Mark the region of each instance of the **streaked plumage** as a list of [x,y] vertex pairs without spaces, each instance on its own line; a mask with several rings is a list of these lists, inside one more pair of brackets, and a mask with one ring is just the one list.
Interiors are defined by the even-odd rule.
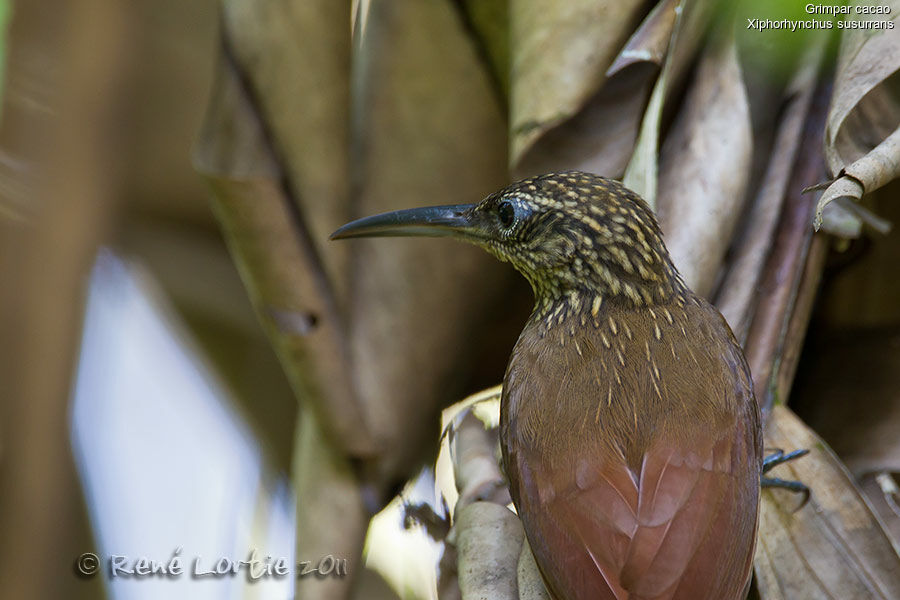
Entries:
[[706,304],[691,297],[683,308],[672,304],[673,325],[660,315],[653,319],[643,311],[621,318],[632,331],[631,341],[621,327],[613,334],[604,309],[573,334],[567,324],[577,313],[548,329],[542,320],[529,321],[514,351],[505,378],[501,412],[502,449],[513,498],[548,586],[559,598],[628,599],[727,599],[741,597],[748,582],[755,538],[761,450],[758,417],[743,357],[735,345],[722,354],[720,339],[729,334],[723,323],[710,319]]
[[[616,182],[577,172],[529,179],[502,191],[494,201],[526,201],[540,208],[530,218],[539,223],[559,222],[516,246],[528,248],[528,263],[517,256],[508,257],[531,281],[537,297],[536,308],[516,344],[505,377],[501,410],[501,436],[504,462],[514,500],[544,578],[556,597],[568,599],[725,599],[742,597],[749,581],[756,530],[762,444],[759,415],[746,362],[725,321],[716,310],[685,287],[670,262],[653,215],[638,197]],[[563,246],[556,237],[573,240],[566,253],[556,249]]]

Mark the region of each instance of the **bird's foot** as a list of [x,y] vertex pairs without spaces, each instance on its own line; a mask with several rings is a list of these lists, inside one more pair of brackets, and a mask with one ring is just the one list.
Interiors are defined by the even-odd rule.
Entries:
[[[803,494],[803,499],[801,503],[795,510],[800,510],[808,501],[810,497],[810,491],[808,487],[801,482],[761,476],[760,482],[763,488],[779,488]],[[762,473],[763,475],[775,467],[785,462],[799,458],[809,453],[809,449],[800,449],[786,454],[781,450],[777,450],[763,459]]]
[[776,466],[789,461],[799,458],[808,454],[810,450],[806,449],[799,449],[786,454],[781,450],[779,449],[774,452],[763,459],[762,473],[764,474]]

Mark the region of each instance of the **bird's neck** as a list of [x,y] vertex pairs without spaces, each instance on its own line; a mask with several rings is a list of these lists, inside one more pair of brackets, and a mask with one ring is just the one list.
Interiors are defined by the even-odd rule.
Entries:
[[654,287],[649,289],[632,286],[628,287],[622,282],[614,286],[599,284],[577,286],[569,285],[549,285],[531,281],[535,296],[535,304],[530,318],[531,322],[542,330],[549,330],[567,323],[584,323],[594,320],[613,307],[623,311],[672,305],[683,307],[690,299],[691,292],[676,274],[668,285]]
[[635,244],[621,247],[612,246],[598,250],[595,245],[589,248],[576,245],[566,258],[554,264],[550,261],[536,264],[532,261],[514,260],[514,264],[530,283],[535,295],[535,318],[547,317],[549,313],[557,314],[577,314],[584,310],[596,312],[596,305],[609,302],[627,309],[666,304],[683,300],[689,292],[680,275],[663,249],[645,251],[642,255]]

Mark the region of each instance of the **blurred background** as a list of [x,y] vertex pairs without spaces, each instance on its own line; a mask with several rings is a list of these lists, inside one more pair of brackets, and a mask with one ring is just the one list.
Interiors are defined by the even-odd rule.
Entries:
[[[879,531],[864,560],[896,566],[900,527],[896,474],[900,469],[900,240],[888,224],[900,220],[897,128],[900,123],[900,33],[844,40],[833,16],[809,16],[802,3],[676,1],[422,0],[320,1],[242,0],[48,2],[0,0],[0,411],[0,598],[424,598],[460,596],[439,566],[452,513],[434,479],[443,407],[500,381],[510,349],[531,308],[531,291],[514,272],[477,250],[442,241],[390,240],[329,244],[327,234],[352,217],[408,206],[473,202],[522,175],[575,167],[623,179],[657,205],[675,261],[695,289],[717,302],[748,350],[762,404],[787,403],[837,453],[849,473],[846,485]],[[825,214],[823,231],[811,233],[818,194],[800,194],[880,149],[881,167],[853,179],[866,194],[843,191]],[[247,560],[255,548],[261,561],[286,559],[292,576],[188,576],[189,571],[214,569],[217,559]],[[183,564],[182,576],[112,577],[107,568],[112,555]],[[760,31],[746,25],[751,19],[830,19],[833,28]],[[84,553],[99,557],[100,572],[85,574]],[[889,1],[890,14],[870,17],[896,23],[900,6]],[[320,572],[295,578],[301,560]]]

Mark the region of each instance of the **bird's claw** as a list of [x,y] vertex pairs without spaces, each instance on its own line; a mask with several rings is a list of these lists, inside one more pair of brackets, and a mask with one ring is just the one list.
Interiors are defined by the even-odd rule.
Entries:
[[[799,493],[803,494],[803,499],[799,506],[793,511],[795,512],[804,507],[809,500],[810,496],[810,491],[808,487],[801,482],[761,476],[760,482],[762,488],[779,488],[788,490],[795,493]],[[774,452],[763,459],[762,474],[766,473],[775,467],[788,461],[802,457],[809,453],[809,449],[800,449],[786,454],[779,449]]]
[[808,454],[810,450],[806,449],[799,449],[786,454],[780,449],[776,449],[773,453],[763,458],[762,473],[764,474],[776,466],[789,461],[799,458]]

